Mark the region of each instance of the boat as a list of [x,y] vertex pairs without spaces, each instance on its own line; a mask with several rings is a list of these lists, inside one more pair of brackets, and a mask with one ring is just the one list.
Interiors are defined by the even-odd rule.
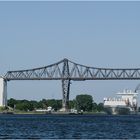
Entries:
[[131,91],[133,90],[125,90],[122,92],[117,93],[117,97],[113,98],[104,98],[104,103],[103,101],[104,108],[106,113],[112,115],[122,115],[137,114],[138,112],[138,101],[137,103],[138,93],[136,92]]

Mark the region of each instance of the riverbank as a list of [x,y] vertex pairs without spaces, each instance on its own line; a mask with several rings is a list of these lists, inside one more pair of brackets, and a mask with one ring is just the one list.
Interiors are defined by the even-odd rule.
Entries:
[[[64,112],[41,112],[29,111],[25,112],[27,111],[5,111],[1,112],[0,110],[0,114],[4,114],[15,115],[55,115],[53,116],[57,115],[55,116],[60,115],[99,115],[103,116],[101,115],[105,116],[103,115],[108,115],[107,113],[105,112],[88,112],[78,113]],[[130,114],[124,116],[135,115],[140,115],[140,112],[136,113],[138,114]],[[119,115],[110,115],[108,116],[118,116]],[[120,116],[121,116],[120,114],[119,117]]]
[[22,115],[27,114],[27,115],[30,114],[32,115],[37,114],[47,114],[50,115],[48,114],[55,115],[99,115],[97,114],[102,115],[103,113],[103,115],[107,113],[103,112],[87,112],[79,113],[65,112],[43,112],[29,111],[0,111],[0,114],[22,114],[20,115],[24,114]]

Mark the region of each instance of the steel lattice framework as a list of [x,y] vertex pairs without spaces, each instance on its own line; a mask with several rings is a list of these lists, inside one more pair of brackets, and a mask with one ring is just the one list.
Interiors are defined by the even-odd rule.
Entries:
[[120,69],[104,68],[100,68],[90,67],[78,64],[71,61],[67,59],[62,59],[64,60],[60,61],[57,63],[47,66],[38,68],[25,70],[13,71],[8,71],[5,76],[5,79],[9,81],[10,80],[139,80],[140,78],[140,68],[132,69]]
[[64,59],[54,64],[43,67],[33,69],[14,71],[8,71],[4,77],[6,81],[15,80],[62,80],[62,84],[63,100],[62,105],[63,103],[63,108],[66,109],[68,108],[69,95],[70,85],[70,80],[80,81],[87,80],[140,80],[140,68],[132,69],[121,69],[103,68],[89,67],[84,65],[78,64],[67,59]]

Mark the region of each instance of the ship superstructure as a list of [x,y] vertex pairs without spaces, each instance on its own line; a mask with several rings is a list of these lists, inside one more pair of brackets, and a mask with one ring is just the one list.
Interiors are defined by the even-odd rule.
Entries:
[[138,94],[137,92],[133,92],[132,90],[125,90],[122,92],[117,93],[117,97],[113,98],[104,98],[104,107],[107,113],[110,114],[133,114],[137,113],[138,109],[138,104],[137,100]]

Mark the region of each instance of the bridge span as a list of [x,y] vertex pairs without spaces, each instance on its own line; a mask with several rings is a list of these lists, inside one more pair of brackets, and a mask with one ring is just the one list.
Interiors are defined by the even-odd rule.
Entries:
[[16,80],[61,80],[62,82],[62,96],[63,94],[62,105],[63,109],[65,112],[68,108],[69,97],[70,91],[70,82],[71,80],[75,81],[94,80],[140,80],[140,68],[132,68],[124,69],[118,68],[120,69],[106,68],[100,68],[87,66],[76,63],[69,60],[65,58],[65,59],[62,60],[56,63],[43,67],[31,69],[23,70],[12,71],[8,71],[3,78],[0,78],[0,106],[6,106],[7,104],[7,81]]

